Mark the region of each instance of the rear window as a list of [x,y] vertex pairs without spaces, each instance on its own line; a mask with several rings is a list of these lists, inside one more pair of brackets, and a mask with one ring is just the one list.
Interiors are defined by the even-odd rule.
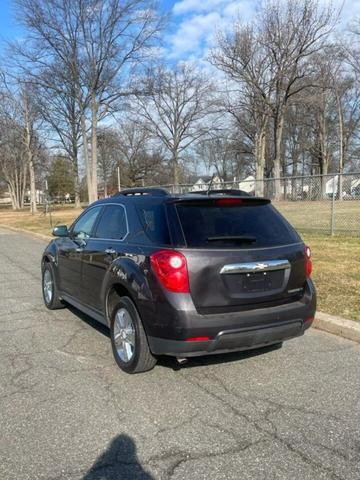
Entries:
[[137,206],[138,214],[143,228],[146,234],[152,242],[159,244],[168,245],[170,244],[170,239],[168,225],[165,210],[164,204],[154,204],[152,205],[145,205]]
[[296,232],[271,204],[262,205],[230,206],[202,205],[194,205],[178,204],[176,207],[184,234],[187,246],[192,247],[221,248],[259,248],[289,244],[298,242],[300,239]]

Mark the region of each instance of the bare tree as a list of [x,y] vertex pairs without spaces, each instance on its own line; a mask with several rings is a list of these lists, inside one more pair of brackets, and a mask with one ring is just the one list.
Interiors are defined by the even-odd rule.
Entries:
[[235,129],[224,130],[222,131],[215,130],[210,135],[200,140],[196,150],[200,159],[206,166],[208,170],[214,168],[219,178],[226,182],[231,181],[242,176],[246,176],[250,169],[248,161],[249,157],[243,149],[244,144],[241,139],[239,130]]
[[[128,94],[128,82],[132,68],[142,62],[152,51],[161,23],[156,14],[156,5],[148,0],[79,0],[75,1],[69,0],[16,0],[18,15],[29,32],[25,42],[17,46],[17,51],[35,83],[43,84],[44,69],[49,77],[55,69],[64,68],[70,81],[70,87],[62,88],[62,83],[56,85],[56,91],[76,98],[81,132],[89,198],[90,203],[97,199],[97,127],[99,122],[111,112],[119,98]],[[70,142],[75,146],[78,124]],[[55,88],[50,81],[46,87]],[[90,131],[90,156],[88,133]],[[57,75],[57,79],[65,79]]]
[[108,197],[108,185],[112,173],[119,163],[120,155],[120,141],[118,133],[116,130],[108,128],[102,128],[97,131],[98,139],[97,137],[98,157],[98,167],[101,179],[102,179],[104,191],[104,196]]
[[23,207],[27,182],[27,172],[28,170],[21,139],[22,133],[21,127],[16,122],[8,110],[9,106],[5,94],[1,100],[0,123],[0,179],[6,183],[10,196],[13,209],[16,210]]
[[146,0],[100,0],[84,0],[80,2],[79,17],[81,33],[81,43],[84,59],[82,66],[82,82],[88,92],[90,109],[91,161],[88,166],[88,179],[89,200],[93,202],[97,197],[97,123],[108,114],[120,98],[128,95],[128,84],[129,70],[145,60],[151,53],[161,26],[161,20],[157,17],[155,4]]
[[172,70],[161,66],[151,71],[141,93],[136,96],[137,101],[133,108],[136,115],[150,134],[161,142],[165,148],[170,154],[173,173],[173,181],[176,186],[179,182],[179,165],[182,153],[203,136],[212,128],[208,118],[211,108],[211,96],[213,88],[211,82],[191,65],[181,64]]
[[136,122],[131,120],[121,121],[118,129],[119,145],[119,164],[122,174],[123,183],[129,186],[135,186],[139,184],[155,184],[162,181],[167,176],[162,174],[165,169],[163,156],[157,147],[152,144],[151,136],[148,130],[144,128]]
[[[318,0],[267,0],[252,25],[243,25],[240,20],[235,23],[231,34],[220,34],[218,49],[213,52],[212,62],[233,78],[246,85],[259,108],[260,117],[266,118],[270,113],[273,124],[273,150],[272,167],[274,179],[279,179],[281,174],[284,123],[287,109],[292,99],[310,84],[303,80],[311,78],[311,65],[309,58],[324,47],[328,37],[334,26],[336,18],[331,5],[322,6]],[[275,180],[275,195],[278,199],[281,195],[280,180]]]

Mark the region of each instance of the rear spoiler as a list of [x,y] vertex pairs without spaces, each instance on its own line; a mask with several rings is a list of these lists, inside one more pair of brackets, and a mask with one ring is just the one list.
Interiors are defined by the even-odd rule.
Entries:
[[225,207],[236,206],[248,206],[265,205],[271,203],[270,199],[265,198],[261,197],[241,196],[210,196],[205,196],[201,195],[197,196],[187,196],[169,199],[166,203],[175,204],[183,204],[197,206],[205,205],[212,206],[221,206]]

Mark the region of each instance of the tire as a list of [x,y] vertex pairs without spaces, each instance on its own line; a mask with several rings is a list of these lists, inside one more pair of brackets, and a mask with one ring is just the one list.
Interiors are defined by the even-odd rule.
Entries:
[[139,373],[151,370],[155,365],[157,361],[150,351],[146,335],[138,312],[132,300],[128,297],[121,297],[120,301],[116,304],[111,315],[110,330],[110,334],[113,353],[116,362],[120,369],[129,374]]
[[61,300],[58,290],[56,286],[54,273],[53,268],[51,263],[47,262],[43,264],[42,273],[42,290],[43,298],[45,305],[48,309],[53,310],[64,308],[66,307]]

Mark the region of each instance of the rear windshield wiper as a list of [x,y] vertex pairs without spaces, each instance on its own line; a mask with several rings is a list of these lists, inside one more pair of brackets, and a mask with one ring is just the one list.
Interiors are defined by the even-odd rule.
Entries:
[[256,237],[255,236],[243,235],[235,235],[237,236],[231,235],[233,236],[213,236],[207,237],[207,241],[210,242],[231,242],[248,243],[252,243],[256,241]]

